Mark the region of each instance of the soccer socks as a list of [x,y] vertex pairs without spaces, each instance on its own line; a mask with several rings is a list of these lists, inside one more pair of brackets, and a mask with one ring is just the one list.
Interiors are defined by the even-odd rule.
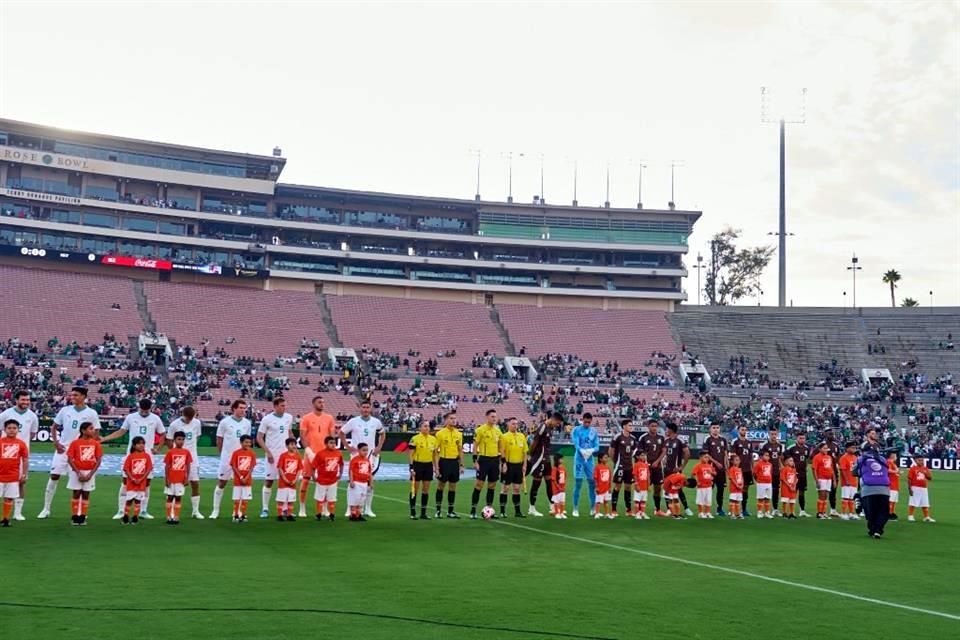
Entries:
[[415,514],[416,500],[416,494],[412,492],[409,498],[409,504],[411,516]]
[[471,502],[471,511],[475,511],[480,499],[480,495],[481,489],[479,488],[474,488],[472,495]]
[[534,478],[531,487],[529,497],[529,503],[531,507],[536,506],[535,505],[542,480],[538,478]]
[[717,510],[722,509],[723,502],[724,496],[725,485],[719,484],[716,488],[716,500]]
[[3,499],[2,514],[2,520],[7,521],[9,520],[13,509],[13,500],[8,498]]
[[15,498],[14,501],[14,517],[17,518],[22,517],[22,510],[24,502],[23,498]]
[[661,498],[661,494],[655,492],[654,497],[654,499],[655,509],[657,513],[661,513],[661,505],[662,507]]
[[223,488],[218,485],[214,490],[213,503],[213,513],[219,513],[222,500],[223,496],[225,492]]
[[587,478],[588,488],[588,495],[590,503],[591,512],[595,511],[596,501],[596,487],[595,482],[592,477]]
[[301,482],[299,492],[299,503],[305,507],[309,485],[309,479],[303,479]]
[[169,521],[175,519],[174,501],[172,497],[167,499],[166,506],[166,516]]
[[925,518],[929,518],[930,516],[930,509],[927,507],[921,507],[924,519]]
[[632,510],[632,492],[628,489],[624,489],[624,498],[625,512],[629,515]]
[[121,481],[118,496],[118,508],[117,513],[124,513],[127,503],[125,493],[125,488],[123,485],[123,481]]
[[801,511],[805,511],[806,502],[805,497],[805,491],[800,491],[798,497],[798,502]]
[[269,511],[269,505],[272,493],[272,488],[264,486],[261,491],[262,507],[262,511]]
[[428,507],[429,499],[429,492],[422,492],[420,498],[421,515],[425,515]]
[[199,513],[200,507],[200,496],[191,496],[192,513],[196,514]]
[[889,505],[889,514],[894,514],[896,509],[896,503],[894,502],[890,502]]
[[71,498],[71,513],[74,517],[78,517],[81,515],[80,500],[79,498]]
[[57,482],[48,478],[44,494],[44,502],[43,511],[49,512],[57,489]]
[[505,513],[507,501],[507,493],[501,493],[499,498],[500,510],[501,513]]
[[619,499],[620,490],[616,489],[612,489],[612,507],[614,512],[616,512]]
[[512,497],[513,506],[514,506],[516,514],[521,514],[521,499],[520,494],[514,493]]
[[[448,499],[448,512],[452,514],[455,510],[455,503],[456,491],[452,489],[448,491],[447,495]],[[438,507],[439,509],[439,502]]]
[[141,502],[140,500],[140,505],[139,509],[140,513],[147,513],[148,509],[149,497],[149,485],[147,489],[144,493],[144,496]]
[[[437,489],[435,493],[435,497],[436,509],[438,512],[441,511],[442,506],[443,494],[443,489]],[[452,505],[452,500],[451,503]]]
[[678,493],[679,499],[684,509],[688,509],[689,507],[684,491],[681,489]]
[[372,503],[374,494],[374,490],[372,484],[367,490],[363,506],[363,513],[372,513]]
[[495,490],[494,488],[490,488],[488,487],[486,491],[486,506],[492,506],[494,498]]

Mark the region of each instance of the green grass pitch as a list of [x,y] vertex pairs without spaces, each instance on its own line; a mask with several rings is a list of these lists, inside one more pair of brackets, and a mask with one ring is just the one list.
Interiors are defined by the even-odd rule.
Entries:
[[[91,504],[90,525],[82,529],[69,526],[69,494],[62,479],[51,520],[36,521],[46,477],[32,473],[24,512],[30,519],[0,531],[4,552],[0,567],[0,627],[7,638],[258,638],[338,637],[401,640],[408,639],[637,638],[749,638],[787,626],[809,638],[905,637],[921,631],[926,638],[960,637],[960,596],[955,582],[960,573],[960,474],[942,472],[931,485],[934,524],[905,522],[906,504],[901,502],[901,521],[890,524],[884,540],[868,539],[863,522],[685,520],[613,521],[533,519],[497,521],[408,521],[407,482],[380,483],[374,507],[380,517],[367,523],[260,520],[258,482],[248,524],[186,520],[179,528],[167,527],[161,518],[128,528],[110,519],[116,508],[118,478],[100,477]],[[154,485],[150,511],[162,515],[160,484]],[[464,512],[470,499],[469,483],[461,483],[457,501]],[[209,513],[213,482],[204,482],[202,510]],[[948,615],[895,608],[892,603]],[[681,558],[703,564],[686,564],[669,558]],[[842,593],[880,601],[857,600]]]

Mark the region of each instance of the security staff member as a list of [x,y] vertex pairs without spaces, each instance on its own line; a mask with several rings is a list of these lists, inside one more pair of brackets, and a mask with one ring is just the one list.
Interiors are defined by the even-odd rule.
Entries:
[[502,480],[502,492],[500,496],[500,516],[505,518],[507,495],[512,489],[512,499],[515,510],[515,517],[520,518],[525,517],[520,508],[521,501],[520,494],[522,484],[526,474],[528,445],[526,436],[517,431],[517,419],[512,417],[507,420],[507,431],[501,438],[502,462],[501,466]]
[[475,431],[473,460],[476,473],[476,479],[472,496],[470,518],[477,519],[477,508],[480,498],[480,492],[485,481],[487,483],[486,498],[486,505],[492,507],[496,484],[499,479],[500,469],[501,441],[502,433],[497,424],[497,412],[492,409],[486,412],[486,422],[478,426]]
[[444,488],[449,484],[447,495],[448,501],[447,518],[455,519],[459,517],[455,510],[456,486],[464,470],[463,461],[463,434],[456,426],[457,416],[455,411],[451,411],[444,415],[444,426],[436,432],[435,436],[438,442],[438,446],[435,454],[434,469],[438,482],[435,498],[436,502],[436,512],[435,517],[440,518]]
[[419,484],[420,494],[420,520],[428,520],[427,510],[429,495],[429,488],[434,476],[434,464],[439,442],[436,437],[430,433],[430,423],[424,420],[420,425],[418,434],[414,435],[409,444],[408,453],[412,483],[410,500],[410,519],[416,519],[416,490]]

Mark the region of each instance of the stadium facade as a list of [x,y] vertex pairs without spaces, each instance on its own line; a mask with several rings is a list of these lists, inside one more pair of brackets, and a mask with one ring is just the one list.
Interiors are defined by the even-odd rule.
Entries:
[[0,262],[94,272],[138,271],[137,278],[185,282],[223,278],[223,283],[275,289],[311,290],[319,285],[324,293],[409,297],[464,301],[603,308],[671,310],[685,298],[683,255],[700,212],[669,209],[625,209],[410,196],[279,183],[286,161],[277,148],[272,155],[251,155],[64,130],[0,118]]

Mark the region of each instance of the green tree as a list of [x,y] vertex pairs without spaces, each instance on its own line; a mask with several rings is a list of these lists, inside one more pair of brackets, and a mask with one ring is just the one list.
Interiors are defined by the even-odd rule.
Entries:
[[759,278],[769,263],[774,253],[774,246],[765,246],[738,248],[737,244],[741,231],[729,227],[714,235],[710,243],[710,258],[707,264],[706,284],[704,290],[709,304],[723,306],[732,304],[759,291]]
[[891,306],[896,307],[895,299],[895,295],[894,291],[898,283],[901,279],[901,276],[898,271],[891,269],[885,273],[882,279],[883,282],[889,284],[891,299]]
[[919,304],[915,299],[908,297],[903,299],[901,303],[901,307],[917,307]]

